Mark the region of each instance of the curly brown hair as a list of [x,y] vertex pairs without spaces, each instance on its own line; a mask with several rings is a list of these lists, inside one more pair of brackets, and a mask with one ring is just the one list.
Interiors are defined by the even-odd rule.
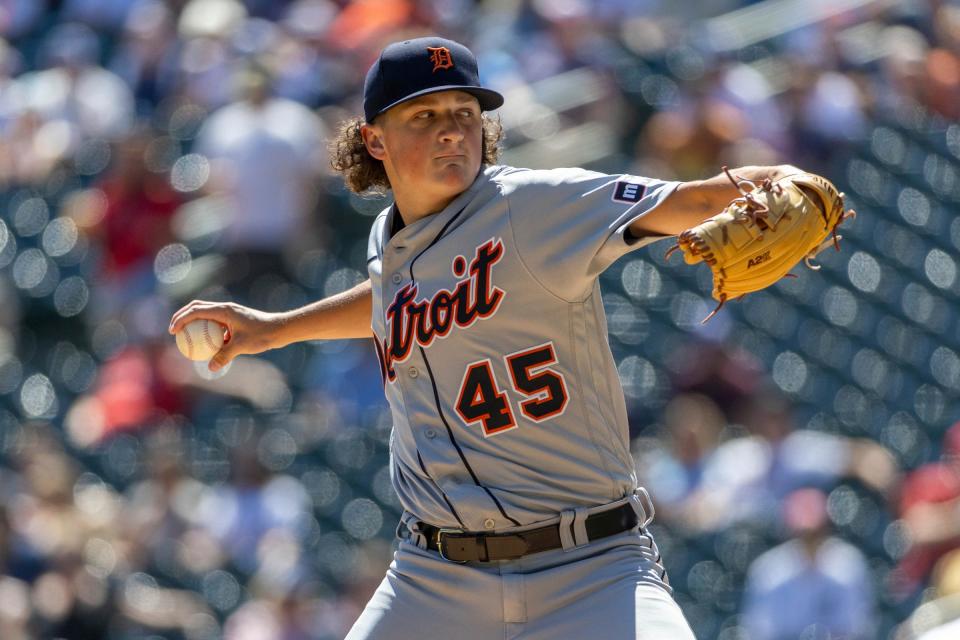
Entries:
[[[383,163],[369,155],[360,132],[365,120],[357,116],[340,123],[336,136],[328,146],[332,168],[343,176],[347,188],[357,194],[384,194],[391,187]],[[500,120],[491,118],[485,112],[482,116],[482,164],[487,165],[496,164],[499,158],[503,136],[503,130]]]

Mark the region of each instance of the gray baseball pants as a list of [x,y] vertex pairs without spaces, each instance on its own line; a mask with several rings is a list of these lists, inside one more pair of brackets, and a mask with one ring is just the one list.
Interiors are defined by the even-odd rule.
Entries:
[[694,640],[694,636],[666,584],[656,545],[645,529],[637,528],[566,551],[561,549],[534,554],[517,560],[488,563],[458,564],[442,559],[438,553],[421,548],[403,539],[382,582],[345,640],[429,640],[451,638],[455,640],[551,640],[599,637],[611,640]]

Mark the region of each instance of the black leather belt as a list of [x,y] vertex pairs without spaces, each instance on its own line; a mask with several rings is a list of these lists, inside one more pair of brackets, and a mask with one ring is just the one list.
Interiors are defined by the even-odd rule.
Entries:
[[[438,551],[443,558],[455,562],[487,562],[516,559],[529,554],[562,548],[559,523],[517,533],[493,534],[464,532],[459,530],[440,528],[420,522],[420,531],[426,536],[428,549]],[[592,541],[626,531],[637,525],[639,520],[632,504],[628,502],[613,509],[588,516],[585,523],[588,540]]]

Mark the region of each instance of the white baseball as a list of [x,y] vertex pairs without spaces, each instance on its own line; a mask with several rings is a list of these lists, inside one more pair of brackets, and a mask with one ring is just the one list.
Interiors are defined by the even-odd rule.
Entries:
[[198,361],[208,361],[218,352],[224,343],[223,326],[216,322],[205,319],[199,319],[186,324],[180,331],[175,334],[177,347],[184,356],[191,360]]

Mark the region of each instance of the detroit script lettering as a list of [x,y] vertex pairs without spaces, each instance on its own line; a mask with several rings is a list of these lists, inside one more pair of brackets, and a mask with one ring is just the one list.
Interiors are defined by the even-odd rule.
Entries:
[[413,281],[401,288],[385,311],[387,334],[382,343],[379,336],[374,336],[384,382],[395,380],[394,362],[403,362],[409,355],[415,343],[427,348],[435,338],[445,337],[454,327],[467,328],[477,320],[493,316],[506,293],[492,284],[492,267],[503,257],[503,242],[498,238],[490,240],[476,248],[474,256],[468,266],[464,256],[457,256],[451,264],[453,275],[460,279],[451,290],[440,289],[429,299],[417,300],[419,284]]

